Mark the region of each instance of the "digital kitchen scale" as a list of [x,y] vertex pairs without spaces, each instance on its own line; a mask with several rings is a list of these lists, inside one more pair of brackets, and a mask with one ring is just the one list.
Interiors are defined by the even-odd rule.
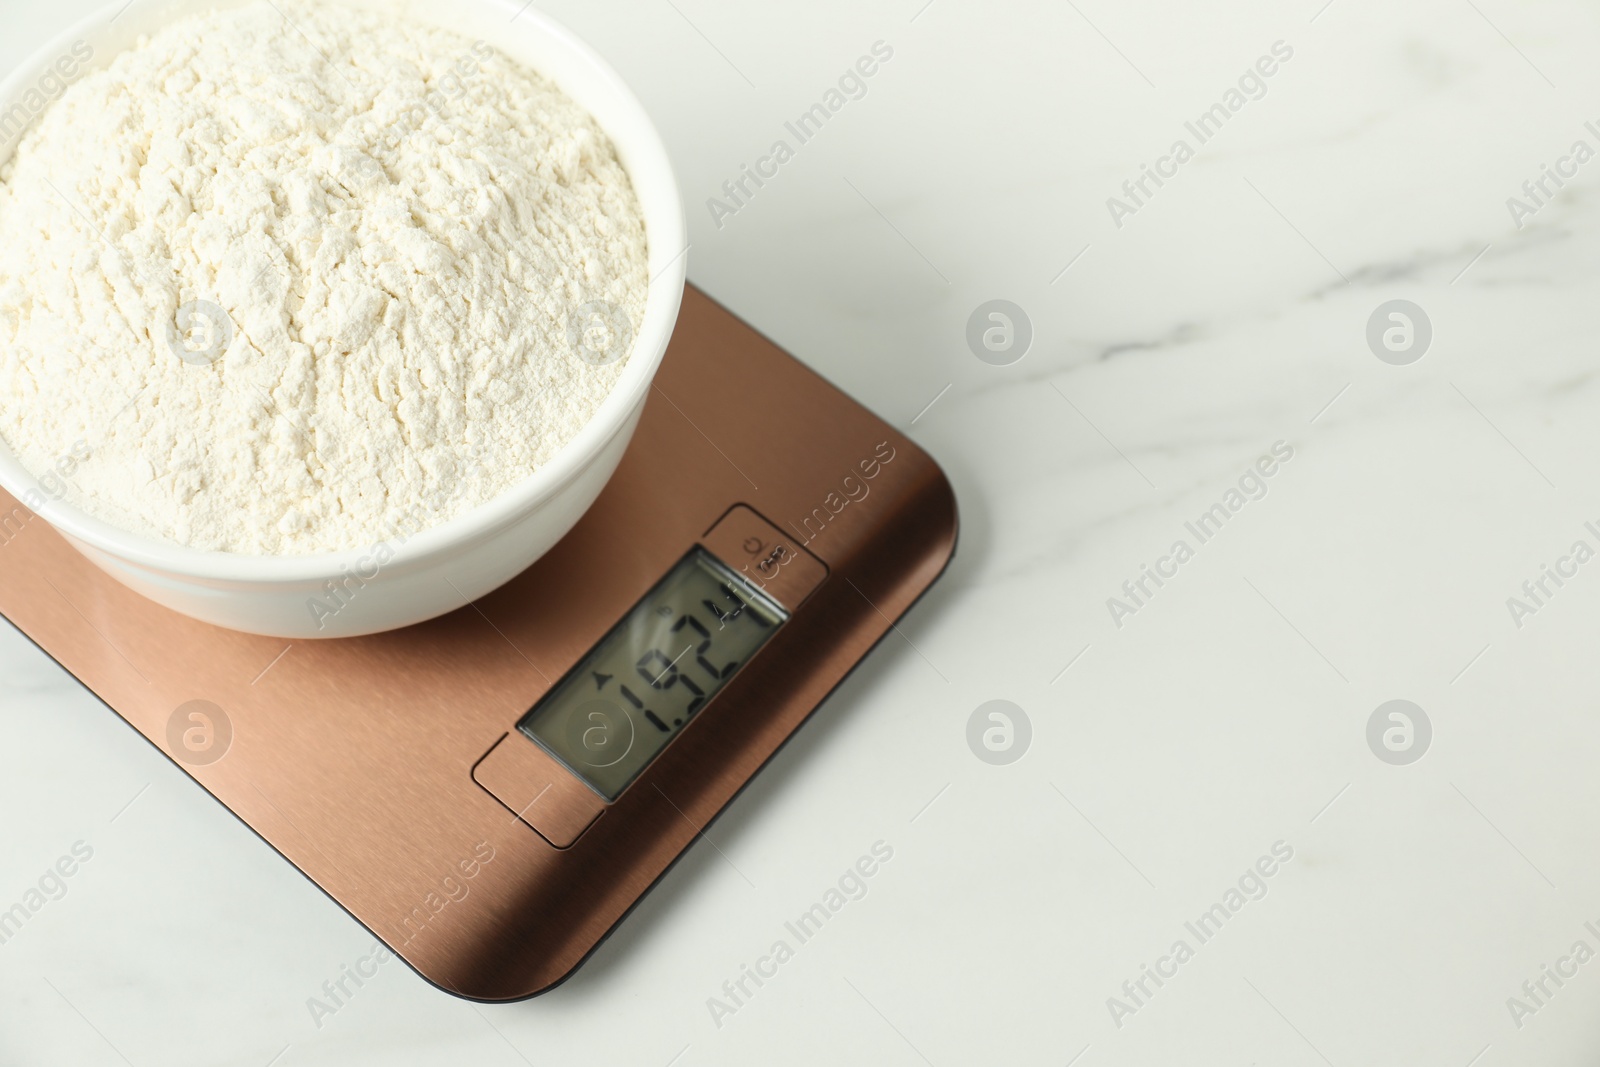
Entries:
[[0,491],[0,611],[434,985],[463,997],[498,1002],[541,994],[569,976],[944,569],[955,547],[958,515],[951,487],[935,463],[907,439],[691,287],[636,436],[605,491],[567,537],[513,582],[451,615],[396,632],[342,640],[289,642],[215,628],[148,602],[95,567]]

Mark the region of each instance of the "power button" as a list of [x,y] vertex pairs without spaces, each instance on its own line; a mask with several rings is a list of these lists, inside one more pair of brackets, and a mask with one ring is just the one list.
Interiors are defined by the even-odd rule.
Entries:
[[795,610],[828,575],[827,566],[747,506],[742,504],[734,507],[702,540],[703,546],[723,562],[790,611]]

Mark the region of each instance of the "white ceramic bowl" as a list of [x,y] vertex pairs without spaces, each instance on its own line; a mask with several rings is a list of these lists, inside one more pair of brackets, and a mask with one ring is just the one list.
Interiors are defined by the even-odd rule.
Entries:
[[[318,555],[262,557],[192,549],[126,532],[48,497],[37,511],[89,559],[123,583],[173,610],[230,629],[294,639],[356,636],[402,627],[458,609],[521,573],[566,534],[600,493],[629,443],[677,318],[686,276],[686,225],[682,202],[664,145],[642,106],[615,71],[570,31],[518,0],[371,0],[362,5],[448,29],[488,44],[545,75],[591,113],[610,137],[633,184],[646,220],[651,278],[645,316],[621,379],[589,424],[551,462],[495,499],[392,547],[396,556],[377,567],[372,546]],[[140,37],[190,12],[240,5],[242,0],[118,0],[41,48],[0,84],[0,110],[39,85],[54,86],[54,65],[83,41],[95,51],[83,70],[101,68]],[[0,442],[0,485],[20,500],[40,501],[39,483]],[[340,582],[344,593],[334,602],[326,590],[328,581]],[[335,613],[313,610],[312,600],[339,607]],[[0,146],[0,164],[10,157],[16,141]]]

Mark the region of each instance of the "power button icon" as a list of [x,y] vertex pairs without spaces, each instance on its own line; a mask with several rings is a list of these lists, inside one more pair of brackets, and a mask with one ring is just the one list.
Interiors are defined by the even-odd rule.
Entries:
[[776,603],[792,612],[829,576],[826,564],[799,545],[793,534],[783,532],[745,504],[733,506],[702,538],[701,546]]

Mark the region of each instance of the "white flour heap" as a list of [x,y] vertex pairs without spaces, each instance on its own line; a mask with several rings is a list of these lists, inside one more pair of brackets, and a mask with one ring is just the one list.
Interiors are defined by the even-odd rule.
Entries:
[[556,87],[480,42],[339,5],[267,0],[178,21],[69,87],[29,131],[0,175],[0,435],[27,468],[69,502],[119,527],[195,547],[253,554],[300,554],[356,547],[439,523],[506,490],[545,463],[590,419],[619,377],[643,314],[648,281],[644,224],[634,192],[603,131]]

